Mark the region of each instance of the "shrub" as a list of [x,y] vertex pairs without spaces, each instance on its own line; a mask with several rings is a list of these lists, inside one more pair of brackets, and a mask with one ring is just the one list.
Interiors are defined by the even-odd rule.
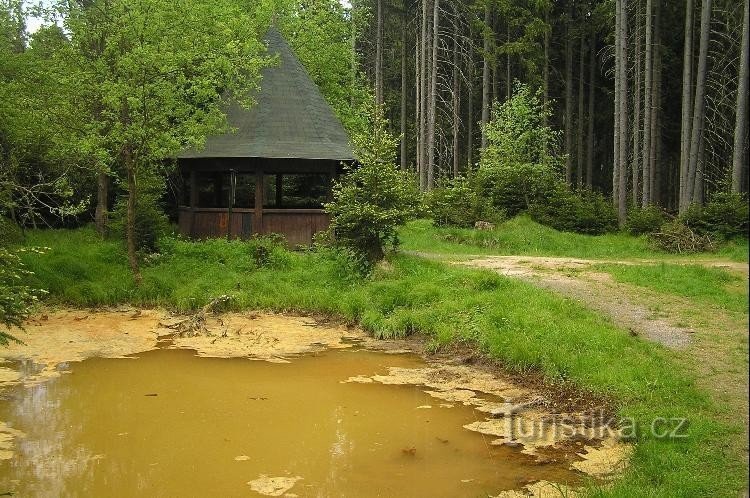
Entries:
[[[135,211],[135,240],[137,250],[145,252],[156,252],[158,239],[170,232],[170,225],[167,217],[162,210],[156,195],[144,193],[138,196]],[[110,227],[111,235],[125,241],[127,222],[127,197],[123,196],[117,199],[111,218]]]
[[511,165],[482,165],[477,173],[476,178],[478,189],[478,195],[489,200],[493,208],[505,212],[510,218],[529,209],[532,204],[545,202],[554,196],[560,182],[558,174],[549,167],[540,164],[527,163]]
[[715,247],[709,235],[697,233],[693,230],[680,219],[677,219],[663,224],[659,230],[649,235],[649,237],[655,247],[666,252],[673,253],[693,253],[713,250]]
[[[41,252],[37,249],[23,249],[16,251],[0,247],[0,324],[9,329],[13,327],[22,328],[23,322],[32,311],[34,305],[43,291],[25,285],[25,279],[33,273],[28,271],[19,256],[18,252]],[[10,340],[17,341],[19,340],[4,331],[0,330],[0,345],[6,345]]]
[[10,219],[0,216],[0,247],[6,247],[11,245],[20,243],[23,239],[22,233],[20,227]]
[[652,233],[658,231],[663,224],[667,221],[667,217],[662,209],[656,206],[647,206],[647,207],[631,209],[629,213],[624,227],[626,231],[633,235],[640,235]]
[[748,200],[746,196],[738,193],[718,193],[704,207],[702,211],[702,224],[706,232],[725,239],[729,239],[748,236],[748,223],[749,213]]
[[615,230],[618,223],[617,214],[610,202],[600,193],[585,189],[574,191],[563,184],[558,184],[554,194],[548,199],[543,202],[535,202],[528,211],[532,218],[539,223],[550,226],[558,230],[586,234],[596,235]]
[[469,228],[474,226],[477,221],[483,221],[500,222],[504,217],[502,211],[494,210],[486,198],[478,194],[474,185],[467,178],[459,178],[448,181],[444,186],[436,188],[427,194],[425,200],[426,208],[437,226],[453,226]]
[[531,204],[543,202],[553,195],[561,176],[561,158],[555,154],[559,135],[544,124],[545,117],[549,117],[549,109],[542,104],[539,94],[532,92],[526,85],[517,85],[513,97],[502,104],[496,104],[493,108],[491,121],[486,125],[487,146],[482,152],[479,168],[476,177],[479,194],[489,199],[495,208],[503,210],[512,217],[529,208]]
[[388,133],[388,122],[384,117],[382,105],[371,108],[372,132],[354,135],[353,141],[362,166],[350,169],[333,188],[333,201],[325,205],[325,209],[332,217],[329,229],[329,239],[337,245],[351,249],[365,258],[368,262],[373,263],[383,258],[385,247],[398,245],[397,228],[418,215],[421,204],[421,193],[413,175],[395,167],[395,149],[398,141]]

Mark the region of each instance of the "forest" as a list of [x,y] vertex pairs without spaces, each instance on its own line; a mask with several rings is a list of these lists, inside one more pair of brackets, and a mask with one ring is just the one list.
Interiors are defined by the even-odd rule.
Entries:
[[736,496],[748,490],[748,128],[749,0],[0,0],[0,496],[108,495],[116,488],[123,495],[404,496]]

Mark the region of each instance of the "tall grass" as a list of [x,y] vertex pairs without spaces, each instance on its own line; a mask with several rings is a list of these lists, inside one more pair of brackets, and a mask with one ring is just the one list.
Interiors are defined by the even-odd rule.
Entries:
[[[653,249],[645,236],[636,237],[623,233],[610,233],[602,235],[585,235],[560,231],[537,223],[523,215],[507,221],[488,231],[456,228],[437,228],[428,220],[418,220],[407,225],[400,233],[403,248],[407,250],[434,253],[463,255],[472,254],[485,254],[571,257],[595,259],[621,259],[632,258],[655,259],[672,259],[681,257]],[[718,252],[702,255],[681,256],[683,258],[726,258],[736,261],[748,261],[748,241],[735,241],[724,245]]]
[[[202,243],[168,240],[162,243],[162,255],[143,267],[143,284],[137,288],[128,274],[124,252],[118,243],[102,242],[89,230],[32,232],[27,244],[51,247],[47,254],[27,258],[35,283],[50,290],[50,301],[66,305],[91,306],[125,303],[164,306],[180,310],[192,310],[222,293],[232,296],[231,306],[237,309],[297,310],[335,315],[357,323],[377,337],[392,338],[420,332],[437,346],[459,341],[471,343],[517,372],[540,371],[552,382],[569,382],[619,400],[621,416],[633,417],[641,429],[635,440],[636,450],[629,471],[612,487],[593,490],[601,496],[735,496],[745,483],[743,466],[727,449],[727,441],[741,429],[717,423],[711,402],[696,389],[693,377],[679,371],[668,351],[632,336],[577,303],[519,281],[485,271],[453,267],[407,255],[393,255],[364,280],[353,271],[354,261],[333,251],[293,253],[275,247],[260,261],[254,244],[219,240]],[[647,429],[656,417],[688,417],[690,436],[684,439],[658,439]]]

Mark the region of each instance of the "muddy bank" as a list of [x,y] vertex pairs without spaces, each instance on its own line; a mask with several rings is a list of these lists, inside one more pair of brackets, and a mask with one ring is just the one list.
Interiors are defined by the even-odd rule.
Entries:
[[[96,357],[121,358],[159,348],[195,350],[198,356],[221,358],[245,358],[276,363],[289,362],[298,357],[328,350],[357,348],[390,352],[421,352],[418,344],[406,341],[376,341],[358,329],[330,323],[323,323],[312,318],[261,313],[233,313],[208,316],[204,333],[193,337],[179,337],[174,326],[185,318],[159,310],[124,309],[92,312],[77,310],[48,311],[29,321],[25,333],[15,334],[24,342],[0,351],[0,358],[6,362],[0,368],[0,387],[36,383],[60,375],[60,365]],[[479,365],[467,365],[464,358],[432,357],[420,368],[389,367],[386,374],[356,376],[340,379],[345,383],[419,386],[435,402],[419,405],[418,410],[445,409],[458,405],[472,407],[479,415],[476,421],[463,425],[464,429],[482,434],[489,445],[513,447],[534,458],[539,465],[562,461],[569,462],[571,469],[601,479],[611,478],[625,467],[632,449],[621,442],[613,429],[573,406],[561,411],[548,393],[538,390],[534,382],[525,383],[523,377],[507,378]],[[286,493],[295,482],[263,476],[247,483],[254,491],[274,496],[276,492]],[[24,436],[3,424],[0,428],[0,458],[9,458],[13,453],[14,440]],[[555,486],[541,481],[529,484],[525,492],[542,496]]]

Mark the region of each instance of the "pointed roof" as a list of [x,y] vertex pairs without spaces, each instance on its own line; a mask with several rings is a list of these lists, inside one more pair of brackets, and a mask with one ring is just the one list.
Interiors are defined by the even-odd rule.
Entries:
[[229,126],[236,129],[225,134],[208,137],[203,150],[186,150],[178,158],[235,158],[242,157],[350,160],[354,158],[345,129],[285,40],[277,30],[271,29],[267,35],[268,51],[269,55],[279,54],[279,64],[263,69],[260,90],[255,97],[256,103],[248,110],[233,102],[229,106],[227,113]]

